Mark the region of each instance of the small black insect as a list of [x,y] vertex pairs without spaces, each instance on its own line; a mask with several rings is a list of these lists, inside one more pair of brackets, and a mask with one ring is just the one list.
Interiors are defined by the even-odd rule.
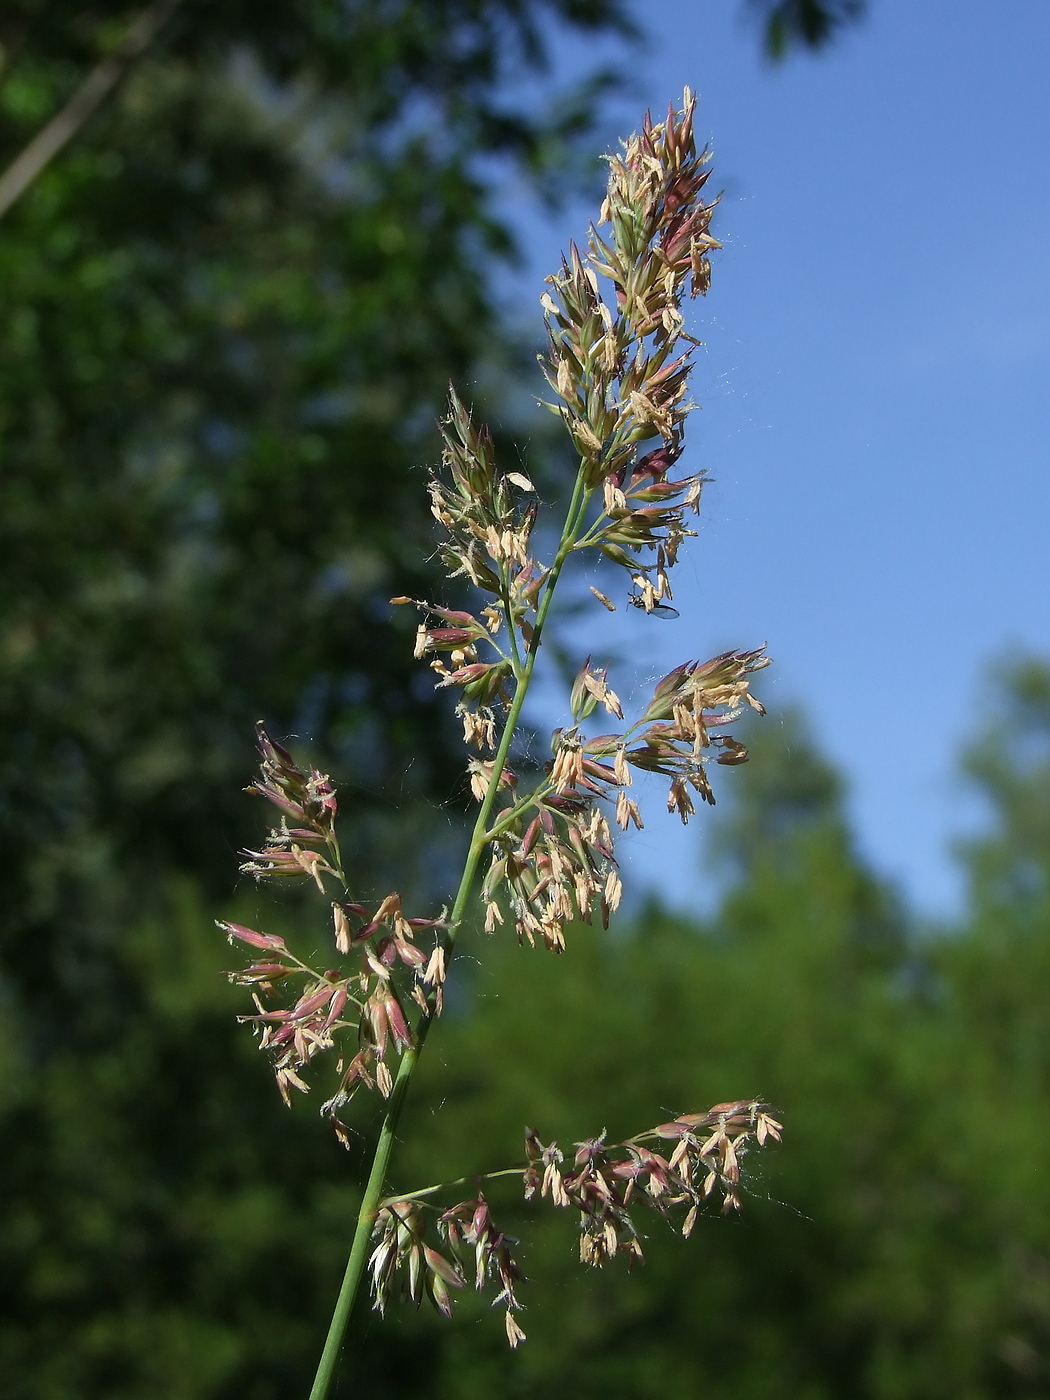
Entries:
[[650,608],[646,609],[642,594],[628,595],[628,603],[645,612],[650,616],[658,617],[668,620],[679,617],[679,611],[672,607],[658,602],[652,604]]

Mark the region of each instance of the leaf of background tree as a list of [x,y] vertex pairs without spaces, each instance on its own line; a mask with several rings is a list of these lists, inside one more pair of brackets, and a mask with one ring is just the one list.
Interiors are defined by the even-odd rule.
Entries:
[[748,5],[762,24],[765,49],[768,56],[775,60],[781,59],[794,48],[820,49],[834,38],[842,29],[859,21],[867,8],[866,0],[748,0]]

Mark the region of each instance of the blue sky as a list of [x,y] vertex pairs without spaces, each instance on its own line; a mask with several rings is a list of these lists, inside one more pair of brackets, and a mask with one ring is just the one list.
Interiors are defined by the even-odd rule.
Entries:
[[[634,90],[615,109],[624,133],[648,105],[658,111],[688,83],[700,94],[699,130],[715,147],[715,186],[725,190],[715,230],[726,246],[692,328],[705,340],[694,383],[703,411],[692,421],[688,467],[712,472],[700,536],[677,571],[678,623],[627,619],[639,654],[639,682],[689,656],[767,641],[776,666],[761,679],[771,712],[796,699],[809,711],[822,745],[847,774],[860,848],[927,913],[950,913],[960,897],[949,841],[980,818],[955,774],[957,750],[982,719],[982,680],[994,658],[1017,646],[1050,654],[1050,280],[1050,5],[1047,1],[871,0],[869,20],[827,52],[769,67],[735,0],[665,0],[637,11],[652,39],[632,64]],[[697,834],[658,817],[632,841],[627,870],[683,906],[703,897]],[[530,221],[528,265],[515,280],[514,296],[531,301],[561,245],[583,231],[587,211],[576,205],[546,223]]]

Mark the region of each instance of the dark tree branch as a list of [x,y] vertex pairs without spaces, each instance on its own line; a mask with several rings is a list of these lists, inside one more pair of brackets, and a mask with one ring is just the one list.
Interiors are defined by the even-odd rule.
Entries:
[[146,49],[180,4],[182,0],[154,0],[130,25],[118,48],[95,66],[63,107],[36,135],[0,176],[0,219],[53,158],[83,126],[131,65]]

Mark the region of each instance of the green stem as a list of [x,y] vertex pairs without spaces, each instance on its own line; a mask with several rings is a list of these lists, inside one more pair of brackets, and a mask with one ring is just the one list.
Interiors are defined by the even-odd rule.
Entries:
[[477,1185],[483,1182],[512,1176],[523,1178],[526,1167],[517,1166],[461,1177],[426,1188],[389,1197],[380,1203],[383,1207],[403,1201],[414,1201],[462,1185]]
[[405,1051],[400,1063],[399,1071],[388,1102],[372,1166],[359,1211],[357,1225],[347,1265],[310,1395],[310,1400],[326,1400],[331,1386],[344,1333],[351,1314],[367,1259],[373,1226],[383,1189],[402,1103],[407,1092],[412,1069],[419,1050],[418,1045]]
[[[417,1023],[414,1044],[403,1053],[386,1109],[370,1173],[360,1205],[352,1247],[309,1399],[327,1400],[344,1335],[366,1265],[373,1227],[380,1204],[396,1133],[409,1084],[434,1017],[433,1001]],[[475,822],[465,863],[445,934],[446,961],[451,962],[457,934],[472,894],[479,865],[488,839],[488,823],[535,666],[542,633],[562,568],[572,550],[592,493],[584,482],[584,463],[580,465],[558,547],[539,605],[528,655],[520,673],[493,764],[492,777]]]
[[544,783],[508,809],[504,809],[499,818],[485,834],[485,842],[488,844],[512,826],[517,819],[534,806],[538,807],[544,797],[550,793],[552,789],[549,783]]
[[507,565],[501,565],[500,570],[501,592],[501,602],[508,633],[512,656],[511,664],[516,682],[521,680],[523,667],[518,645],[517,630],[513,613]]

